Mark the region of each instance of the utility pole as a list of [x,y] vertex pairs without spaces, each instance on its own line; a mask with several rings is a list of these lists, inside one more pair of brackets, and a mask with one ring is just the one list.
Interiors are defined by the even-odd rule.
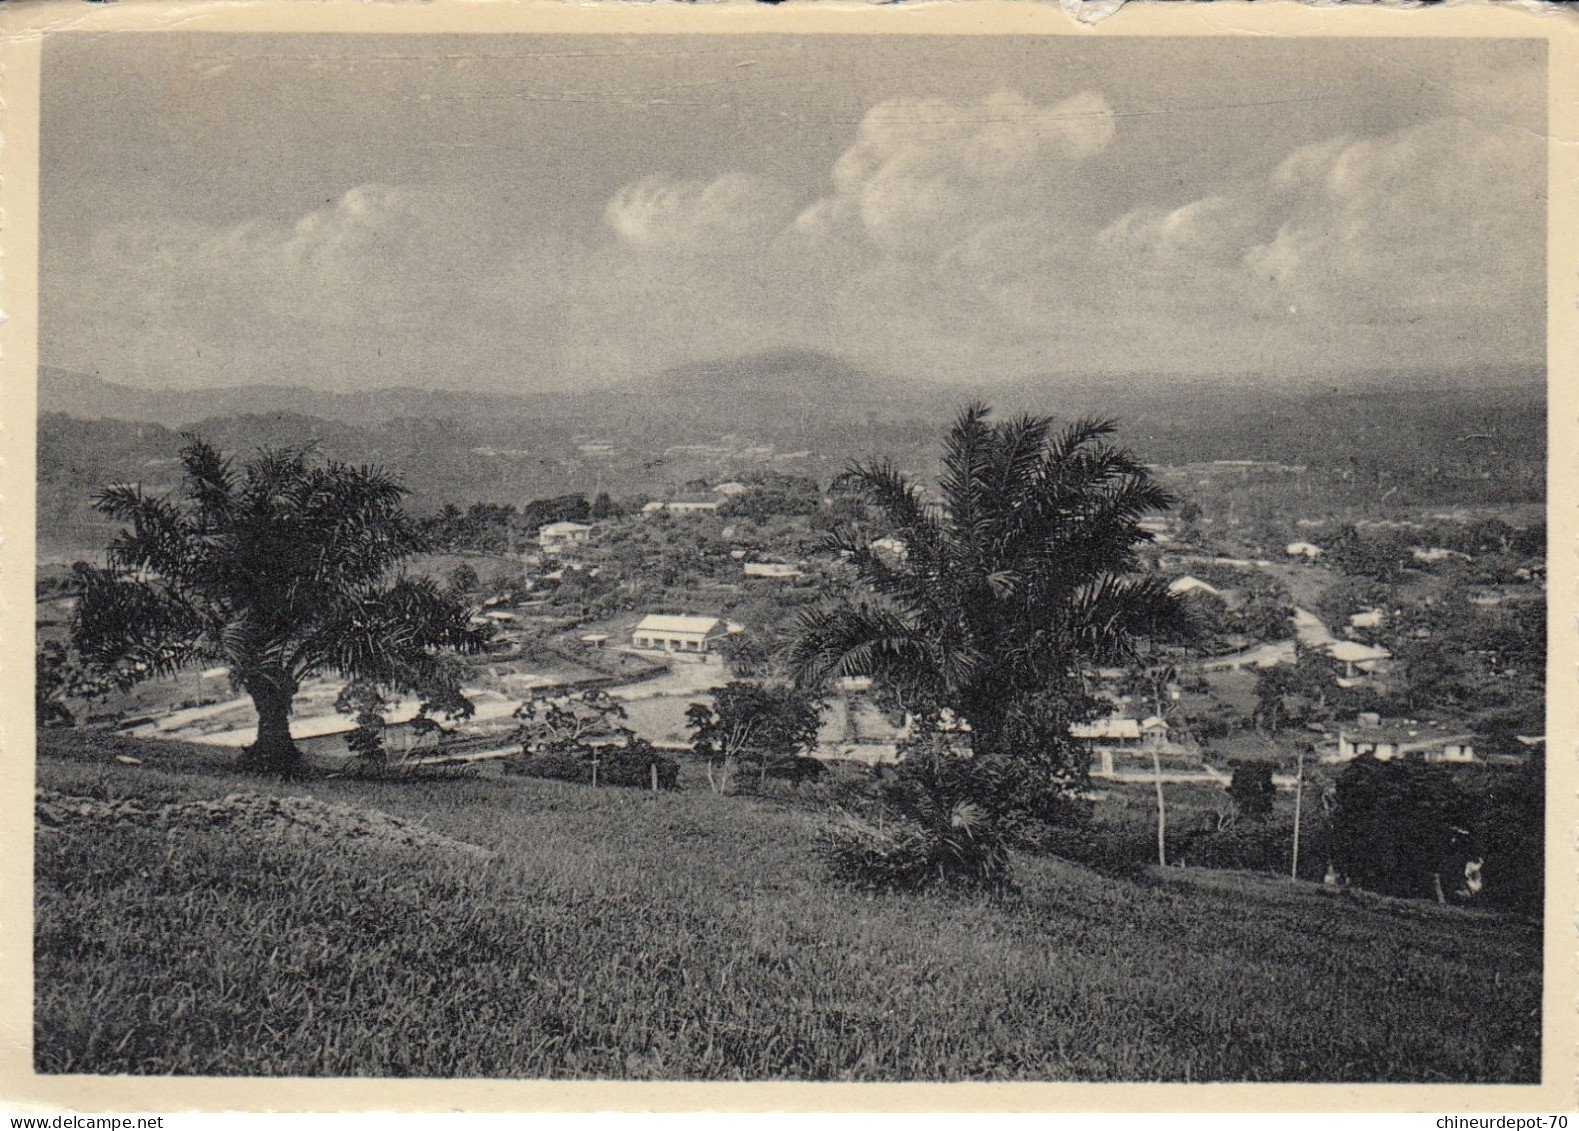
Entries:
[[1299,849],[1302,809],[1303,773],[1304,750],[1301,748],[1298,755],[1296,775],[1296,799],[1294,819],[1291,873],[1291,880],[1297,881],[1298,877]]
[[[1166,821],[1165,804],[1160,755],[1160,741],[1153,736],[1152,746],[1158,814],[1157,839],[1159,866],[1165,868],[1167,864],[1166,853]],[[1157,669],[1152,672],[1156,718],[1163,720],[1163,694],[1167,680],[1167,669]]]
[[1157,841],[1159,866],[1166,867],[1166,818],[1161,765],[1159,749],[1154,745],[1152,750],[1155,775],[1155,785],[1158,811],[1157,828]]

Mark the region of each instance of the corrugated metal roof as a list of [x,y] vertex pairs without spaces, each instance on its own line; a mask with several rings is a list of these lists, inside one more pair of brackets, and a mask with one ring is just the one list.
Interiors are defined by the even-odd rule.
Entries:
[[1108,717],[1086,722],[1070,724],[1069,731],[1072,737],[1086,739],[1138,739],[1141,733],[1139,722],[1132,718]]
[[1362,662],[1389,658],[1391,654],[1387,649],[1369,646],[1358,642],[1338,640],[1326,645],[1326,650],[1331,657],[1342,662]]
[[722,621],[716,617],[651,614],[642,618],[636,627],[635,632],[663,632],[707,635],[722,629]]

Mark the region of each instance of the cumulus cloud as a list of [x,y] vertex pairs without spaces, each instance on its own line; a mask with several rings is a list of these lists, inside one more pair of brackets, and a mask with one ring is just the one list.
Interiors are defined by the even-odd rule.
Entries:
[[[871,107],[840,156],[799,188],[728,168],[699,177],[643,176],[588,204],[587,228],[550,236],[457,190],[366,183],[331,197],[297,217],[223,227],[171,221],[119,225],[101,233],[93,249],[99,277],[56,305],[63,357],[77,340],[116,343],[115,373],[191,374],[194,381],[311,380],[324,386],[574,384],[632,378],[666,365],[784,345],[836,350],[872,367],[916,376],[986,381],[1039,372],[1371,369],[1395,362],[1537,358],[1541,349],[1544,155],[1540,138],[1486,121],[1444,117],[1374,136],[1338,136],[1268,157],[1260,172],[1170,198],[1165,182],[1145,183],[1153,153],[1127,141],[1107,100],[1093,91],[1042,105],[1005,91],[974,102],[888,101]],[[1118,209],[1104,187],[1138,179],[1143,205]]]
[[622,188],[605,206],[605,221],[621,240],[630,245],[704,253],[748,250],[767,242],[786,220],[792,207],[792,197],[786,188],[741,172],[728,172],[710,181],[651,176]]
[[423,261],[439,244],[451,241],[455,233],[438,221],[448,203],[416,190],[372,184],[357,186],[286,225],[253,221],[229,227],[177,222],[119,225],[99,235],[97,253],[102,259],[143,264],[147,271],[190,280],[185,288],[189,302],[206,303],[210,297],[242,290],[249,296],[253,315],[271,312],[333,323],[364,316],[374,305],[392,313],[434,297],[436,280],[429,276]]
[[753,255],[688,274],[679,260],[604,261],[608,287],[686,313],[686,325],[658,335],[672,354],[722,352],[731,326],[742,341],[796,339],[918,374],[957,375],[963,366],[1006,378],[1040,369],[1369,368],[1431,356],[1534,357],[1539,344],[1542,150],[1539,138],[1493,123],[1444,117],[1378,136],[1339,136],[1294,149],[1261,174],[1197,197],[1104,214],[1102,184],[1145,167],[1118,144],[1116,117],[1102,95],[1090,91],[1044,106],[1004,91],[974,104],[899,100],[873,106],[828,174],[829,191],[797,212],[769,244],[761,238],[785,213],[789,194],[740,173],[707,182],[638,181],[611,200],[606,216],[623,243],[644,249],[751,248]]
[[204,384],[305,381],[327,387],[452,378],[454,367],[487,352],[503,321],[496,305],[479,300],[477,275],[456,268],[464,264],[485,275],[498,259],[484,233],[463,221],[463,202],[447,192],[366,183],[352,188],[293,220],[220,226],[180,221],[123,223],[105,229],[94,240],[93,259],[105,267],[90,302],[71,311],[70,322],[118,344],[113,372],[139,373],[167,381],[180,375]]
[[[1538,303],[1539,273],[1530,271],[1544,244],[1541,140],[1525,132],[1461,118],[1442,118],[1382,136],[1336,138],[1295,150],[1264,179],[1174,208],[1137,210],[1118,219],[1097,237],[1103,247],[1183,272],[1213,273],[1227,286],[1259,285],[1267,299],[1342,313],[1415,317],[1424,309],[1511,302]],[[1487,280],[1522,277],[1517,293],[1489,294]]]
[[832,193],[807,207],[796,220],[795,231],[811,238],[848,239],[859,233],[887,252],[898,254],[941,254],[960,241],[961,235],[983,219],[990,223],[1037,207],[1058,192],[1083,162],[1103,152],[1114,139],[1114,116],[1102,94],[1089,90],[1048,106],[1004,90],[971,105],[954,105],[941,100],[895,100],[876,105],[864,116],[855,140],[831,169]]

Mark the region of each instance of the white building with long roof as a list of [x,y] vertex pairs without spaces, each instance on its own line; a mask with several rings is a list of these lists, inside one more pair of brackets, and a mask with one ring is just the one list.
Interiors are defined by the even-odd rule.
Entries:
[[719,617],[651,614],[642,618],[633,631],[633,646],[640,650],[696,655],[706,655],[717,640],[728,634],[728,625]]

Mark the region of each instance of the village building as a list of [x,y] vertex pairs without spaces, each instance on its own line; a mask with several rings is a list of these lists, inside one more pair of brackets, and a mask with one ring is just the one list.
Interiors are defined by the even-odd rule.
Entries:
[[1135,745],[1139,743],[1142,737],[1141,723],[1137,719],[1116,715],[1111,715],[1102,718],[1070,724],[1069,735],[1074,738],[1099,744]]
[[730,481],[713,486],[712,491],[716,494],[722,495],[728,498],[733,498],[748,492],[750,488],[745,484],[735,481]]
[[1382,610],[1371,608],[1351,615],[1348,619],[1350,628],[1355,630],[1379,628],[1383,624],[1385,616]]
[[1237,671],[1249,668],[1264,669],[1293,664],[1298,656],[1294,640],[1284,640],[1260,644],[1236,653],[1208,658],[1200,662],[1199,667],[1202,672],[1225,671]]
[[1344,679],[1355,680],[1374,671],[1380,662],[1390,658],[1392,654],[1386,649],[1349,640],[1334,640],[1324,645],[1324,651],[1344,667]]
[[633,647],[640,650],[706,656],[717,641],[728,633],[728,626],[718,617],[651,614],[642,618],[633,631]]
[[1410,553],[1413,559],[1419,562],[1427,564],[1433,564],[1452,559],[1456,559],[1468,562],[1473,560],[1470,555],[1457,551],[1440,547],[1411,547]]
[[1160,516],[1148,516],[1139,520],[1136,525],[1139,530],[1149,535],[1152,541],[1161,544],[1172,543],[1172,534],[1175,528],[1175,523],[1171,519]]
[[796,566],[784,563],[762,562],[746,562],[743,566],[743,574],[748,578],[771,579],[788,579],[801,576],[801,572]]
[[720,501],[708,499],[682,499],[669,501],[666,508],[670,513],[685,514],[691,514],[712,513],[717,511],[721,505]]
[[664,501],[653,501],[643,505],[642,514],[648,515],[658,512],[665,512],[684,515],[716,513],[722,504],[716,499],[687,498]]
[[549,553],[558,553],[577,544],[585,543],[589,540],[592,529],[589,525],[568,521],[562,521],[543,525],[538,532],[538,543],[543,551]]
[[1192,576],[1187,575],[1176,579],[1169,584],[1168,590],[1171,595],[1179,596],[1194,593],[1220,598],[1224,596],[1223,592],[1207,582]]
[[1296,541],[1288,544],[1286,548],[1286,555],[1293,557],[1304,557],[1309,560],[1316,560],[1323,556],[1322,548],[1308,541]]
[[1402,721],[1385,722],[1373,713],[1362,713],[1354,726],[1340,729],[1336,750],[1323,756],[1323,761],[1341,763],[1369,754],[1381,762],[1416,756],[1429,763],[1468,764],[1476,761],[1473,735]]

